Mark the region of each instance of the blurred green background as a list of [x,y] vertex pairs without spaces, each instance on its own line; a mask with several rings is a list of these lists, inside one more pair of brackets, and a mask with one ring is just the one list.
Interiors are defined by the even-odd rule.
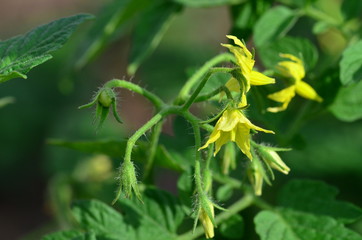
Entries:
[[[53,59],[31,71],[28,79],[16,79],[0,85],[0,97],[13,96],[17,101],[0,109],[0,231],[3,239],[19,239],[53,221],[53,213],[49,204],[49,194],[48,183],[55,176],[72,173],[78,164],[91,155],[48,145],[47,138],[62,138],[70,140],[89,140],[99,138],[121,139],[127,137],[151,117],[153,107],[139,96],[122,90],[118,92],[120,114],[126,124],[120,125],[111,118],[107,119],[106,124],[100,132],[96,133],[92,120],[93,110],[77,110],[79,106],[89,101],[92,95],[104,82],[113,78],[121,78],[137,83],[158,94],[165,99],[172,99],[191,71],[200,66],[208,59],[226,50],[219,45],[226,40],[225,35],[230,33],[231,26],[229,13],[226,7],[203,9],[185,9],[174,21],[154,54],[144,62],[135,76],[126,76],[127,56],[131,42],[131,29],[119,40],[115,41],[93,62],[80,71],[75,71],[72,67],[77,49],[84,44],[84,35],[91,22],[82,25],[64,48],[57,52]],[[288,176],[278,175],[273,187],[265,187],[265,197],[269,198],[283,182],[295,177],[320,179],[338,187],[341,191],[340,199],[351,201],[358,205],[362,204],[360,193],[362,189],[362,122],[343,123],[326,111],[316,116],[294,136],[286,142],[278,141],[283,146],[294,147],[293,151],[283,154],[282,157],[292,170]],[[26,32],[37,25],[49,22],[58,18],[84,12],[97,14],[102,4],[83,0],[71,1],[14,0],[1,2],[0,40]],[[299,108],[304,104],[305,99],[297,99],[290,108],[288,113],[283,113],[277,116],[269,113],[250,112],[251,119],[265,118],[272,125],[279,126],[282,132],[292,125]],[[339,35],[333,36],[334,32],[328,32],[313,41],[320,43],[320,50],[332,57],[338,51]],[[320,4],[331,14],[335,13],[341,1],[325,1]],[[171,118],[164,127],[164,134],[172,134]],[[305,28],[300,26],[301,32],[291,32],[295,35],[303,35]],[[109,195],[116,188],[111,179]],[[118,166],[120,159],[113,159],[114,169]],[[299,25],[309,26],[301,19]]]

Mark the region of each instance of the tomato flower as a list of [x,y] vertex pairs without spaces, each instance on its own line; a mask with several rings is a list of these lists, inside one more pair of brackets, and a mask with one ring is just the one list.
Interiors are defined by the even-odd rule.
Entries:
[[252,161],[252,156],[250,152],[250,128],[259,131],[263,131],[267,133],[275,133],[272,131],[263,129],[251,123],[245,116],[242,111],[236,108],[231,108],[224,111],[222,115],[215,125],[214,129],[205,145],[198,150],[208,147],[208,145],[215,142],[215,147],[214,156],[218,153],[221,147],[225,144],[230,141],[236,142],[241,151]]
[[[240,40],[236,37],[231,35],[227,35],[226,37],[233,40],[236,46],[228,44],[220,44],[223,46],[228,48],[235,56],[237,65],[240,67],[242,75],[243,75],[246,81],[246,86],[245,92],[248,92],[250,88],[250,85],[263,85],[268,84],[275,83],[275,79],[268,77],[261,73],[253,70],[254,65],[255,61],[252,54]],[[235,91],[239,92],[240,89],[238,81],[234,78],[232,78],[225,84],[231,91]]]
[[269,94],[267,97],[275,101],[283,104],[278,107],[271,107],[266,110],[273,112],[277,112],[284,111],[288,106],[291,100],[295,95],[295,93],[305,98],[320,102],[324,101],[323,100],[310,85],[301,80],[305,77],[305,70],[302,61],[298,58],[290,54],[280,54],[281,57],[291,59],[287,61],[282,61],[278,63],[277,69],[282,76],[290,78],[294,80],[294,83],[290,86],[282,90],[272,94]]

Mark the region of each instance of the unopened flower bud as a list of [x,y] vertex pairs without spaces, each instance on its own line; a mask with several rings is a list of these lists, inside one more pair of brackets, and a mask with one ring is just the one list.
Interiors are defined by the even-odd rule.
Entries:
[[208,201],[201,205],[200,213],[199,215],[199,219],[201,222],[203,226],[206,238],[209,239],[214,237],[214,226],[213,222],[214,216],[214,208],[213,204],[210,200],[206,200]]
[[257,159],[256,159],[251,162],[251,165],[248,171],[248,176],[251,183],[253,187],[255,194],[255,195],[260,196],[262,195],[262,190],[264,174],[265,174],[264,171],[260,165],[257,161]]
[[224,149],[224,153],[222,161],[222,166],[221,166],[223,174],[228,175],[229,173],[230,168],[235,170],[236,166],[235,151],[234,144],[230,142],[228,143],[227,143]]
[[281,172],[285,174],[288,174],[290,170],[290,169],[282,160],[277,152],[278,151],[287,151],[291,149],[288,149],[276,148],[259,145],[259,153],[265,162],[267,164],[272,168],[276,169],[276,170]]
[[204,174],[204,190],[206,193],[209,192],[212,187],[212,174],[210,170],[209,169],[205,169]]
[[120,170],[119,183],[119,189],[116,197],[113,203],[115,203],[122,193],[123,193],[125,197],[129,198],[132,197],[132,191],[133,191],[138,199],[142,202],[141,197],[141,195],[138,186],[135,169],[133,163],[130,161],[124,161],[121,166]]
[[116,99],[115,94],[112,89],[108,88],[105,88],[101,90],[98,96],[98,102],[104,107],[105,107],[109,108],[111,105],[115,100]]

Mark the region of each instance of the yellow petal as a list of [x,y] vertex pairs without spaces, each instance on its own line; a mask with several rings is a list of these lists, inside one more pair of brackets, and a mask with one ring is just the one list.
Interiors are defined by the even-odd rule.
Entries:
[[235,44],[239,46],[243,49],[245,54],[248,58],[252,58],[252,54],[250,52],[246,47],[236,36],[230,35],[226,35],[226,37],[233,40]]
[[278,63],[277,69],[281,75],[287,77],[292,78],[296,81],[299,81],[304,78],[305,74],[304,66],[294,62],[290,61],[283,61]]
[[241,151],[251,160],[252,160],[252,156],[250,152],[250,130],[246,125],[242,124],[238,124],[237,129],[237,134],[236,143]]
[[220,150],[223,145],[230,141],[231,141],[231,136],[230,132],[227,132],[219,131],[220,133],[220,137],[216,140],[215,144],[215,148],[214,155],[215,157],[216,155]]
[[273,131],[264,129],[255,125],[251,123],[249,119],[248,119],[243,115],[242,114],[242,119],[240,119],[240,122],[242,122],[238,125],[244,124],[247,128],[252,129],[259,131],[263,131],[263,132],[275,134],[274,133]]
[[303,63],[300,59],[295,56],[291,54],[286,54],[280,53],[279,56],[283,58],[288,58],[293,61],[299,64],[299,65],[303,65]]
[[279,91],[275,93],[271,94],[268,95],[268,98],[275,101],[283,103],[283,102],[290,101],[295,95],[295,86],[293,85],[291,86],[286,88]]
[[238,81],[236,80],[238,79],[232,78],[224,85],[230,90],[228,91],[240,92],[240,86]]
[[237,63],[241,69],[243,75],[247,78],[249,78],[250,73],[255,63],[255,61],[251,58],[247,56],[245,52],[242,48],[233,46],[234,45],[226,44],[220,44],[225,47],[226,47],[235,55],[237,62]]
[[217,130],[221,130],[227,132],[232,130],[236,125],[242,117],[242,113],[239,110],[235,109],[227,109],[229,110],[225,110],[221,117],[218,121],[215,127]]
[[323,100],[317,93],[310,85],[303,81],[301,81],[296,84],[296,90],[297,94],[298,94],[303,97],[309,99],[314,100],[320,102],[324,101]]
[[238,105],[239,108],[243,108],[243,107],[247,106],[247,102],[246,95],[247,94],[243,93],[241,99],[241,101]]
[[203,146],[198,149],[199,150],[203,149],[207,147],[208,147],[208,145],[216,141],[220,138],[220,131],[218,131],[215,127],[214,129],[208,140]]
[[256,71],[252,71],[250,75],[250,84],[253,85],[262,85],[271,84],[275,83],[275,79],[273,78],[268,77],[265,75]]

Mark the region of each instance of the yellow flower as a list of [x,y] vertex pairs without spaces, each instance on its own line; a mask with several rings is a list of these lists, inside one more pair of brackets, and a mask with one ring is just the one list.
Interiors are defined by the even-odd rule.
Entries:
[[294,83],[290,86],[282,90],[272,94],[269,94],[267,97],[275,101],[283,104],[278,107],[271,107],[266,110],[273,112],[277,112],[285,110],[291,100],[295,95],[295,93],[305,98],[317,101],[322,103],[323,100],[310,85],[301,80],[305,77],[305,70],[302,61],[298,58],[290,54],[280,54],[281,57],[291,59],[287,61],[283,61],[279,62],[277,68],[280,74],[286,77],[293,79]]
[[267,133],[275,133],[272,131],[263,129],[251,123],[240,110],[231,108],[224,111],[222,115],[215,125],[214,129],[205,145],[198,150],[208,147],[208,145],[215,142],[215,147],[214,156],[218,153],[221,147],[225,144],[230,141],[236,142],[241,151],[252,161],[252,156],[250,152],[250,128],[259,131],[263,131]]
[[[204,208],[201,208],[199,218],[203,226],[206,238],[209,239],[214,237],[214,226],[212,222],[212,221]],[[213,202],[208,202],[208,207],[210,212],[212,216],[210,217],[214,218],[214,207],[212,203]]]
[[[255,61],[251,53],[241,41],[236,37],[231,35],[227,35],[226,37],[233,40],[236,46],[228,44],[220,44],[225,47],[226,47],[235,55],[237,63],[241,70],[241,72],[244,77],[246,81],[246,85],[244,91],[244,92],[248,92],[250,88],[250,85],[263,85],[268,84],[275,83],[275,79],[268,77],[263,74],[253,70],[253,65],[254,67]],[[240,89],[238,81],[235,78],[231,78],[226,85],[231,91],[235,91],[239,92]]]

